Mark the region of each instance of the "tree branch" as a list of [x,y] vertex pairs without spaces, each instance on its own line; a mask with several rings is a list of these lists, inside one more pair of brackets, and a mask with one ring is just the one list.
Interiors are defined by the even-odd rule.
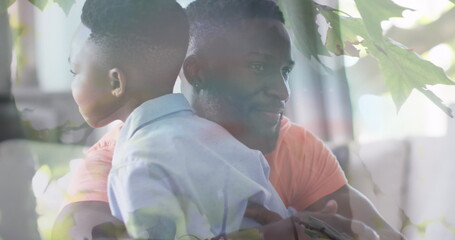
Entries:
[[12,50],[12,45],[11,34],[10,30],[8,12],[6,11],[0,11],[0,96],[7,97],[11,97],[11,72]]
[[439,19],[428,24],[417,27],[413,29],[402,29],[394,27],[389,30],[386,35],[395,40],[399,42],[404,44],[416,52],[420,54],[425,52],[437,45],[455,39],[455,28],[453,27],[453,23],[455,20],[455,8],[452,8],[441,16]]

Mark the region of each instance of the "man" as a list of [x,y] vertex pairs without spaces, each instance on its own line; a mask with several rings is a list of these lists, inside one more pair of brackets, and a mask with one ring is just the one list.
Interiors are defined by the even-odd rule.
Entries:
[[[338,203],[338,213],[349,218],[354,218],[362,221],[377,231],[383,239],[400,239],[401,235],[395,231],[386,223],[367,199],[347,183],[342,172],[334,157],[324,145],[309,132],[285,118],[280,122],[285,102],[289,99],[288,73],[292,70],[293,62],[290,56],[290,41],[279,9],[261,8],[265,1],[235,0],[197,0],[188,6],[186,11],[190,22],[190,46],[183,68],[184,75],[188,82],[185,92],[199,115],[221,125],[248,147],[261,150],[266,156],[271,168],[271,181],[286,205],[294,208],[299,211],[320,211],[332,199]],[[257,18],[245,20],[239,17],[248,12]],[[273,19],[264,17],[264,13],[273,11],[277,13]]]
[[[341,170],[334,157],[319,140],[303,128],[293,124],[287,119],[281,119],[284,105],[289,96],[287,77],[293,64],[290,54],[289,37],[283,25],[284,21],[281,13],[273,2],[258,0],[197,0],[186,9],[191,25],[190,48],[182,70],[189,83],[183,87],[198,114],[221,125],[248,147],[260,150],[265,153],[271,169],[271,181],[286,205],[293,207],[299,211],[318,211],[330,204],[333,211],[325,212],[306,212],[309,214],[325,220],[335,226],[341,221],[340,215],[333,214],[334,204],[330,199],[335,199],[338,204],[338,213],[351,218],[350,200],[357,199],[363,204],[371,215],[363,218],[372,225],[372,215],[386,226],[378,230],[385,239],[395,239],[388,236],[399,236],[376,213],[369,202],[348,186]],[[79,187],[78,192],[84,189],[98,196],[79,200],[86,202],[77,202],[67,206],[61,214],[61,218],[69,217],[73,212],[82,216],[83,210],[77,209],[82,206],[107,205],[102,203],[105,192],[101,189],[96,190],[89,185]],[[107,166],[106,162],[83,161],[89,169],[97,165]],[[268,215],[253,210],[251,214],[268,222]],[[93,148],[88,155],[94,155]],[[104,148],[105,153],[109,152],[108,148]],[[108,213],[104,212],[105,217],[109,217]]]

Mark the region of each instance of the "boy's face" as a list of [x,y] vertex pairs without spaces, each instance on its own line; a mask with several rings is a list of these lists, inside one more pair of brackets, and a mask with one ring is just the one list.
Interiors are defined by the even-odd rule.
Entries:
[[90,30],[81,24],[76,32],[72,41],[71,52],[69,60],[71,72],[73,73],[72,90],[73,97],[78,105],[80,112],[88,124],[93,127],[102,127],[114,120],[113,116],[118,107],[116,103],[117,99],[112,95],[112,87],[110,82],[109,73],[110,69],[103,63],[103,57],[99,52],[98,46],[89,39],[90,35]]
[[288,34],[283,24],[278,21],[261,19],[244,20],[241,28],[229,31],[226,38],[217,49],[209,52],[214,53],[206,67],[209,69],[207,73],[210,85],[207,91],[211,91],[210,112],[206,116],[215,116],[213,120],[228,128],[241,129],[243,135],[252,136],[259,140],[267,140],[268,149],[260,149],[264,151],[272,151],[275,146],[279,131],[285,104],[289,97],[288,74],[292,70],[294,63],[291,56],[291,48]]

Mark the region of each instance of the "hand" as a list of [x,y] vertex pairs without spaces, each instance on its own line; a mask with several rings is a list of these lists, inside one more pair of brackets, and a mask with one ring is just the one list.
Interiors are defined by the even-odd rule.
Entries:
[[282,217],[278,214],[269,210],[262,206],[254,203],[249,202],[247,208],[245,212],[245,217],[251,218],[252,219],[256,221],[262,225],[266,225],[272,223],[282,220]]
[[[295,225],[290,218],[288,218],[283,220],[280,215],[276,213],[271,211],[260,205],[250,202],[247,207],[245,214],[245,217],[248,217],[254,220],[263,225],[262,231],[264,235],[264,239],[271,240],[279,239],[282,240],[308,240],[312,239],[305,232],[306,229],[305,226]],[[329,214],[335,214],[337,210],[337,205],[336,201],[330,201],[327,205],[322,212]]]
[[312,240],[312,238],[305,234],[305,226],[298,226],[294,224],[290,217],[277,222],[271,223],[263,226],[259,228],[259,229],[263,236],[263,240]]
[[[346,218],[336,213],[338,209],[337,202],[333,200],[329,200],[323,210],[319,212],[304,211],[295,215],[303,224],[303,225],[309,229],[319,230],[323,232],[332,228],[340,233],[343,233],[348,235],[355,239],[368,240],[379,240],[379,236],[375,231],[365,224],[359,221],[351,219]],[[328,227],[323,225],[329,225]]]

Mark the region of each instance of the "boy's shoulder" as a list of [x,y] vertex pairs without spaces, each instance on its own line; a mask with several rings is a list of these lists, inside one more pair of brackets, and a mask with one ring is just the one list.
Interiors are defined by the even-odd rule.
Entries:
[[186,145],[191,145],[202,144],[209,147],[223,142],[227,146],[244,146],[227,131],[221,126],[213,122],[193,114],[194,115],[188,115],[176,116],[157,121],[156,123],[152,123],[139,129],[131,139],[135,142],[144,139],[140,141],[148,141],[158,144],[156,145],[167,144],[170,142],[176,142],[171,146],[180,146],[176,143],[183,143]]
[[171,166],[186,161],[196,162],[201,161],[230,162],[234,159],[259,159],[257,150],[250,149],[237,140],[228,132],[218,124],[194,115],[188,115],[184,116],[176,116],[157,121],[142,127],[129,139],[125,143],[122,147],[124,153],[128,156],[142,156],[139,160],[148,162],[157,160],[160,162],[164,161]]

